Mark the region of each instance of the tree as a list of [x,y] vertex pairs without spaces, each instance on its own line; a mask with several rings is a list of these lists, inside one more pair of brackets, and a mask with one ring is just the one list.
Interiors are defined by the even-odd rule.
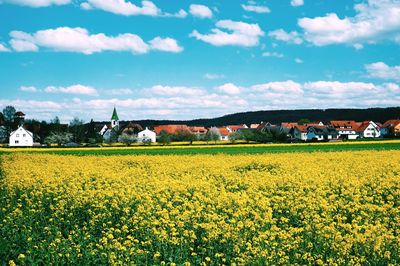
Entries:
[[206,134],[206,138],[210,140],[215,142],[215,145],[217,141],[221,139],[221,135],[219,131],[216,127],[214,127],[209,130],[208,131]]
[[159,137],[158,142],[164,146],[165,145],[167,145],[171,143],[171,137],[167,132],[163,130],[163,131],[160,132],[160,136]]
[[3,114],[5,122],[8,123],[12,123],[14,122],[14,118],[16,111],[16,109],[12,106],[6,106],[3,110]]
[[7,142],[8,138],[9,138],[9,134],[7,128],[4,126],[0,126],[0,143],[4,143]]
[[63,132],[51,132],[49,136],[45,138],[45,143],[50,144],[56,144],[59,146],[61,146],[63,144],[65,144],[71,141],[73,137],[71,133]]
[[241,136],[239,132],[233,132],[235,133],[231,133],[228,137],[228,139],[232,142],[230,143],[235,143],[236,141],[240,139]]
[[132,145],[131,144],[136,142],[137,140],[136,136],[133,134],[122,133],[119,137],[118,139],[118,143],[119,142],[126,144],[128,146]]
[[12,106],[6,106],[3,110],[4,126],[3,124],[2,134],[6,136],[4,140],[4,142],[8,142],[9,136],[10,134],[17,126],[14,120],[15,112],[16,114],[16,109]]
[[311,123],[310,122],[310,120],[306,118],[302,118],[304,119],[300,119],[298,122],[298,124],[303,125]]
[[243,132],[241,134],[240,139],[242,139],[246,141],[248,144],[250,141],[254,141],[254,135],[253,131],[246,129],[248,130],[243,130]]
[[73,141],[76,142],[84,142],[85,140],[85,130],[84,121],[79,119],[80,118],[76,117],[74,119],[70,121],[69,127],[69,131],[73,134]]

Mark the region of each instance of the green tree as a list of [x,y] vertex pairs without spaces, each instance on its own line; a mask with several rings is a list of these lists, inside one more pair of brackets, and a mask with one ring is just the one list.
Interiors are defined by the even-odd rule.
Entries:
[[210,140],[210,141],[214,141],[216,145],[216,142],[221,139],[221,135],[218,129],[214,127],[209,130],[208,131],[206,134],[206,138]]
[[248,144],[250,141],[254,141],[254,135],[253,131],[249,130],[243,130],[243,132],[241,134],[240,139],[242,139],[246,141]]
[[128,146],[132,145],[131,144],[136,142],[137,140],[136,136],[133,134],[122,133],[118,138],[118,142],[120,142],[126,144]]
[[298,124],[303,125],[310,123],[310,120],[306,118],[302,118],[304,119],[300,119],[298,122]]
[[235,132],[231,133],[228,137],[228,139],[232,142],[230,143],[234,143],[241,138],[241,134],[238,132]]
[[160,136],[159,137],[158,142],[164,146],[165,145],[167,145],[171,143],[171,138],[170,134],[169,134],[165,131],[164,130],[160,132]]
[[72,140],[73,136],[71,133],[65,132],[51,132],[45,139],[45,143],[50,144],[56,144],[59,146],[60,146],[69,142]]
[[70,133],[72,133],[74,142],[84,142],[85,140],[85,130],[84,121],[79,119],[80,118],[76,117],[72,120],[70,121],[69,128]]

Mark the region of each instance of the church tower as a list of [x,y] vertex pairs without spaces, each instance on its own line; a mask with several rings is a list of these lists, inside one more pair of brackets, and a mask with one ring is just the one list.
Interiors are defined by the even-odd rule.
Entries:
[[114,128],[118,130],[119,128],[119,118],[115,107],[114,105],[113,115],[112,113],[111,122],[111,128],[115,129]]

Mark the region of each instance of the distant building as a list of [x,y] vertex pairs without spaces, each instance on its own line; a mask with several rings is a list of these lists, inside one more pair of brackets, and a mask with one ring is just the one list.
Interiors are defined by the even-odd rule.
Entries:
[[154,130],[157,135],[160,135],[163,131],[169,134],[175,134],[180,131],[190,131],[189,127],[186,125],[160,125],[154,127]]
[[380,128],[375,122],[371,121],[363,121],[356,131],[359,134],[360,138],[379,138],[380,136]]
[[19,126],[17,130],[13,131],[10,135],[9,142],[9,146],[12,147],[32,147],[33,145],[33,133],[27,130],[21,125],[22,126]]
[[107,140],[111,138],[113,134],[112,132],[117,132],[119,129],[119,118],[115,107],[114,107],[111,119],[111,123],[107,125],[107,124],[102,127],[99,133],[103,138],[105,140]]
[[333,120],[335,121],[330,121],[330,125],[334,127],[337,131],[340,139],[347,139],[351,140],[358,139],[360,136],[357,131],[358,129],[361,125],[362,124],[351,120]]
[[399,137],[400,135],[400,119],[396,119],[398,120],[389,120],[384,123],[381,128],[381,132],[383,136],[388,136]]
[[137,138],[138,142],[144,142],[148,140],[149,140],[153,143],[157,142],[156,141],[156,134],[155,132],[150,130],[146,127],[145,130],[139,132]]

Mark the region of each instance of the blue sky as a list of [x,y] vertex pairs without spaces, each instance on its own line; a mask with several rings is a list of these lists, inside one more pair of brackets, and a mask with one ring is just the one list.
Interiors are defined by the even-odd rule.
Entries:
[[218,116],[230,113],[253,110],[352,107],[356,108],[371,107],[398,106],[400,101],[400,0],[331,1],[307,0],[232,1],[203,1],[63,0],[0,0],[0,108],[10,104],[25,112],[28,118],[49,119],[57,115],[65,122],[77,116],[87,121],[91,118],[98,120],[109,119],[113,106],[117,106],[121,119],[131,120],[148,118],[163,119],[187,119]]

